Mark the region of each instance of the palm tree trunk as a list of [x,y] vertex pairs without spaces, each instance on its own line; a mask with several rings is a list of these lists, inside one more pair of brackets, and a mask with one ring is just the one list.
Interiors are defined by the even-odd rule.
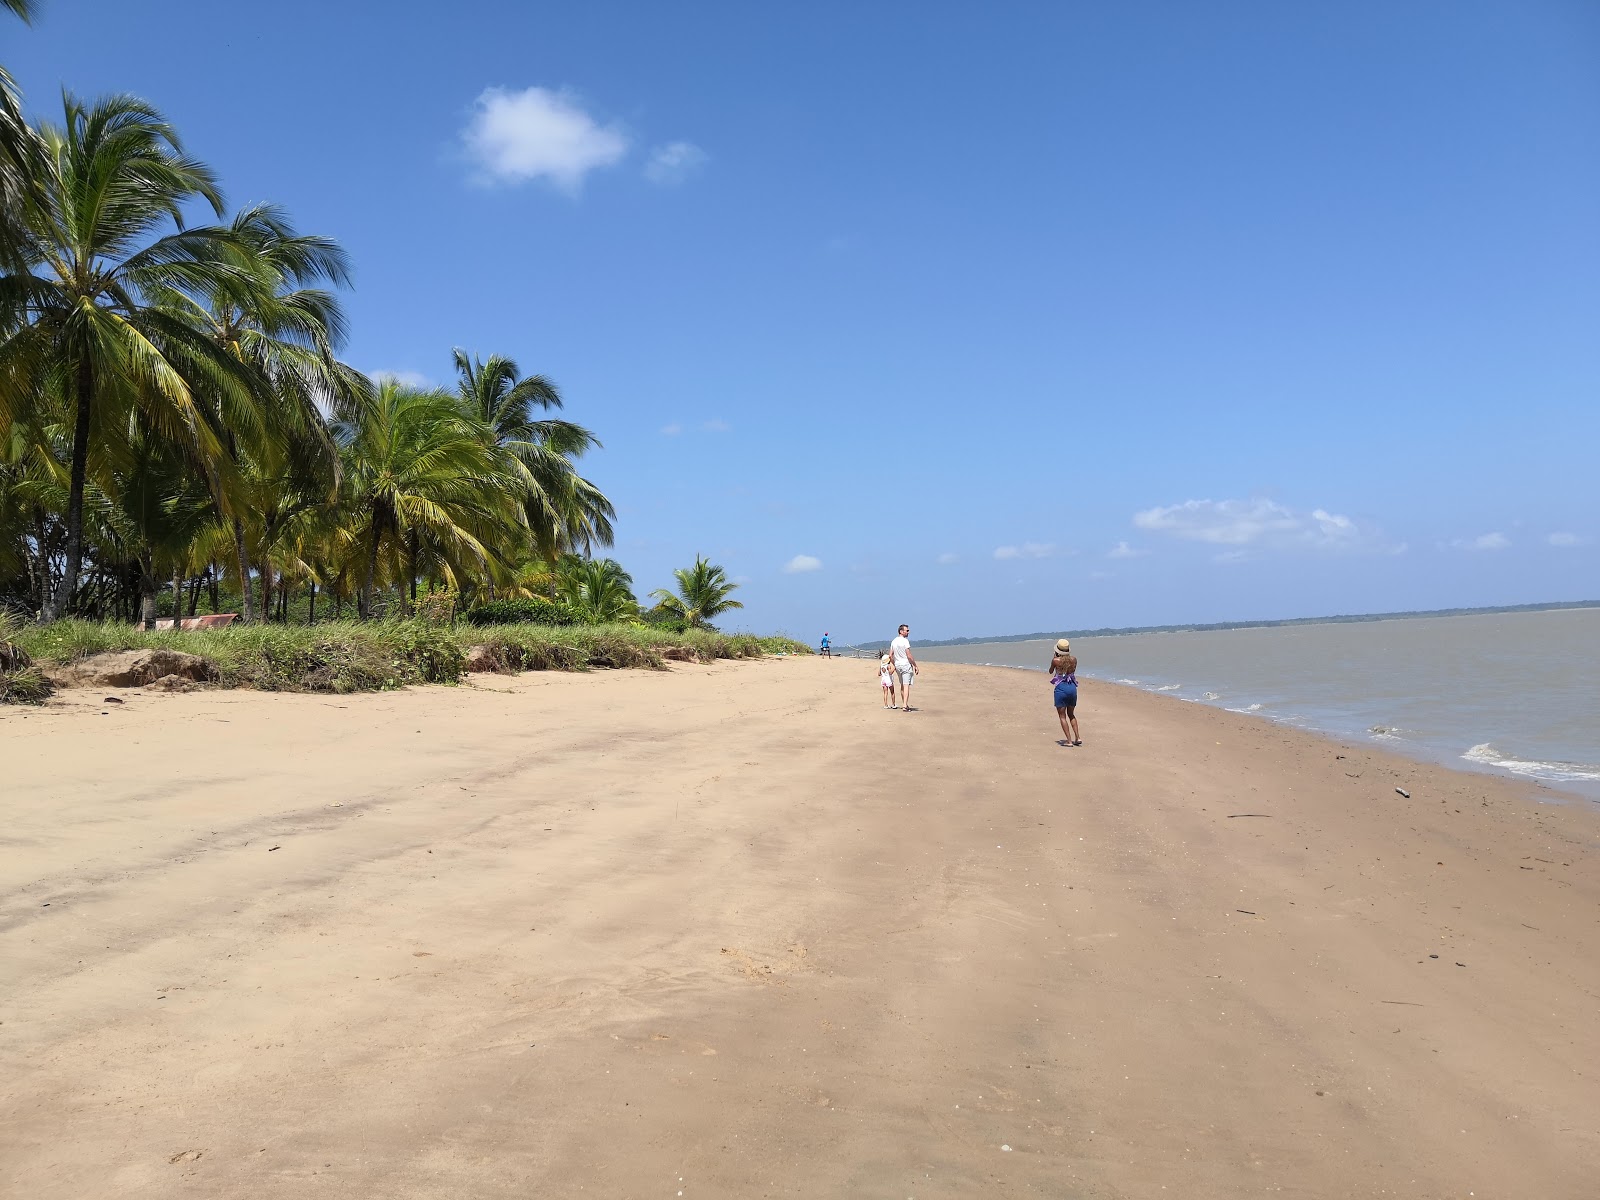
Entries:
[[308,626],[314,625],[317,593],[317,585],[315,579],[312,579],[309,586],[309,591]]
[[250,577],[250,565],[241,520],[235,516],[232,523],[236,555],[241,584],[242,608],[242,619],[245,624],[254,623],[253,592]]
[[154,630],[157,617],[157,585],[153,574],[154,564],[148,557],[142,557],[139,563],[139,577],[138,584],[140,599],[140,627],[147,631]]
[[210,569],[209,590],[209,597],[212,615],[218,614],[220,600],[219,593],[219,572],[216,564],[212,564]]
[[408,548],[409,601],[406,607],[406,616],[414,615],[417,596],[417,562],[419,555],[418,536],[414,527],[408,537]]
[[261,618],[263,623],[270,623],[273,618],[272,603],[272,569],[269,562],[264,560],[259,571],[262,591],[261,598]]
[[174,632],[181,632],[181,624],[183,617],[182,608],[183,592],[180,566],[174,565],[172,579]]
[[376,517],[374,517],[371,540],[365,571],[365,578],[358,602],[358,617],[364,621],[370,619],[372,609],[373,591],[381,532]]
[[68,610],[75,594],[82,563],[82,518],[93,388],[92,368],[85,357],[80,363],[78,371],[75,419],[71,457],[64,572],[56,595],[47,600],[42,618],[47,623],[56,620]]

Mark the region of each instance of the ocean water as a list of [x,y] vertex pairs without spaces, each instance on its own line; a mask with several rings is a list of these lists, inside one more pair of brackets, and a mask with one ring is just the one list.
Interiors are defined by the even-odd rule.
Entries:
[[[1471,769],[1521,777],[1600,802],[1600,608],[1318,624],[1283,627],[1072,638],[1082,677],[1109,680],[1345,738],[1367,738],[1392,750]],[[1054,640],[916,648],[918,659],[1047,670]],[[1092,701],[1087,697],[1083,717],[1093,721]]]

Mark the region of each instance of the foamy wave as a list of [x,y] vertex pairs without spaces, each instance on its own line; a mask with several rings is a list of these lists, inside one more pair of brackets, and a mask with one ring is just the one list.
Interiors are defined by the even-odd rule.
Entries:
[[1376,725],[1369,728],[1368,732],[1375,740],[1403,740],[1400,736],[1401,732],[1398,728]]
[[1202,699],[1209,701],[1215,701],[1221,698],[1220,694],[1214,692],[1208,691],[1202,694]]
[[1472,747],[1460,757],[1469,761],[1498,768],[1523,776],[1560,782],[1585,781],[1600,781],[1600,765],[1524,760],[1506,755],[1487,742]]
[[1178,684],[1170,684],[1157,687],[1154,690],[1158,692],[1170,692],[1179,690],[1184,685]]
[[1242,708],[1231,708],[1226,711],[1237,713],[1246,714],[1259,712],[1262,708],[1261,703],[1254,703]]
[[1133,686],[1137,686],[1141,683],[1139,680],[1130,678],[1119,678],[1112,681],[1119,684]]

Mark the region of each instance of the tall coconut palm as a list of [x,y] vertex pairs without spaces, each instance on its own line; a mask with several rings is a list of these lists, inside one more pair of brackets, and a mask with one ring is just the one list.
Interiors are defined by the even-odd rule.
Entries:
[[659,608],[678,617],[694,627],[709,627],[711,619],[726,611],[743,608],[742,602],[729,598],[739,585],[728,580],[723,568],[712,564],[703,556],[698,555],[692,568],[674,570],[677,587],[676,593],[663,589],[654,590],[650,597],[657,600]]
[[357,609],[363,618],[371,616],[381,561],[391,578],[402,581],[415,576],[424,541],[450,575],[490,571],[494,557],[492,542],[522,538],[521,517],[502,456],[489,445],[482,426],[464,414],[457,396],[405,387],[392,378],[381,381],[371,403],[352,418],[340,422],[336,430],[344,462],[343,486],[352,541],[359,550],[358,568],[363,582]]
[[511,455],[523,480],[525,517],[538,551],[553,563],[563,551],[612,545],[615,508],[595,485],[578,474],[573,461],[601,443],[588,429],[570,421],[534,415],[564,406],[556,385],[543,375],[521,376],[517,362],[496,354],[483,361],[458,348],[453,353],[461,399],[471,414],[493,433],[494,444]]
[[[336,297],[321,285],[346,286],[351,277],[345,252],[331,239],[298,234],[280,208],[262,205],[240,211],[228,226],[240,269],[211,278],[199,290],[166,289],[159,298],[164,311],[206,334],[220,351],[243,367],[255,385],[248,397],[225,391],[215,396],[214,418],[224,430],[230,460],[242,468],[246,503],[235,506],[230,518],[246,623],[254,619],[246,514],[268,517],[287,477],[293,477],[298,495],[314,490],[318,480],[327,499],[337,487],[338,457],[322,413],[348,418],[371,396],[370,380],[335,357],[346,336],[346,320]],[[264,562],[274,551],[272,521],[253,523],[262,564],[262,609],[270,609],[271,572]]]
[[71,605],[83,560],[83,497],[93,431],[109,435],[129,411],[139,409],[152,432],[209,464],[225,464],[225,451],[196,390],[243,399],[251,393],[245,373],[198,330],[149,302],[152,294],[209,287],[217,278],[237,271],[231,234],[221,227],[185,229],[182,209],[201,200],[221,214],[222,200],[211,169],[185,154],[175,131],[154,108],[130,96],[111,97],[87,105],[66,94],[62,124],[40,129],[44,167],[41,203],[28,214],[24,252],[27,269],[7,276],[1,309],[23,314],[0,342],[0,428],[30,409],[52,379],[69,395],[70,469],[64,573],[59,589],[45,604],[44,618],[52,619]]

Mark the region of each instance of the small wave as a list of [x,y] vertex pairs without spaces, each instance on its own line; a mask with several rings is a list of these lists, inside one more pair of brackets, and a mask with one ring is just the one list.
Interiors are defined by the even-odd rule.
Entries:
[[1255,703],[1242,708],[1231,708],[1226,711],[1244,714],[1254,713],[1258,712],[1263,708],[1260,703]]
[[1488,742],[1473,746],[1461,756],[1464,760],[1495,767],[1523,776],[1561,782],[1586,781],[1600,781],[1600,765],[1519,759],[1505,754]]
[[1203,694],[1201,698],[1208,701],[1215,701],[1221,698],[1220,694],[1215,692],[1208,691]]
[[1137,686],[1141,683],[1139,680],[1130,678],[1119,678],[1112,681],[1119,684],[1133,686]]
[[1153,689],[1157,692],[1171,692],[1179,690],[1184,685],[1178,684],[1171,684],[1160,686]]

